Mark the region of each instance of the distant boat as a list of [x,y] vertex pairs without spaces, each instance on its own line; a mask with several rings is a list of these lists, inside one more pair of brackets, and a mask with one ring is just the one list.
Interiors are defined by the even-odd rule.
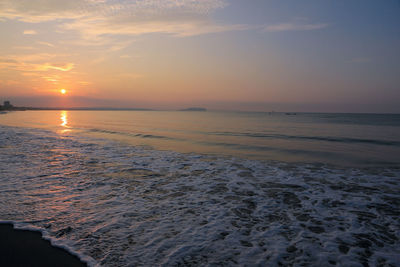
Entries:
[[285,113],[285,115],[297,115],[297,113]]
[[207,110],[206,108],[196,107],[192,107],[188,108],[179,110],[180,111],[207,111]]

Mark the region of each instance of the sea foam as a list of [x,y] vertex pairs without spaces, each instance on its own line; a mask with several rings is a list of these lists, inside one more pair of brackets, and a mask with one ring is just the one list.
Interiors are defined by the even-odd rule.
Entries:
[[148,147],[130,146],[115,142],[71,135],[59,135],[50,131],[0,126],[0,220],[11,222],[18,228],[39,230],[55,245],[66,248],[93,266],[105,266],[248,265],[278,266],[282,265],[309,266],[333,265],[354,266],[372,265],[395,266],[399,263],[400,211],[400,169],[395,167],[374,169],[338,168],[321,164],[294,164],[249,160],[231,157],[210,156],[154,150]]

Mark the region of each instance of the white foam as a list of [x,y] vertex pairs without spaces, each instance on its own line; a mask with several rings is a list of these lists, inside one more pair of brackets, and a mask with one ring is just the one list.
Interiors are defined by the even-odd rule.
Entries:
[[6,127],[0,126],[0,220],[12,222],[19,228],[40,230],[54,245],[65,248],[93,266],[98,265],[176,265],[180,264],[219,265],[274,265],[283,264],[329,265],[335,263],[346,266],[367,263],[374,266],[378,263],[397,264],[399,248],[399,169],[362,170],[358,169],[338,169],[322,165],[290,164],[162,151],[70,135],[62,136],[48,131]]

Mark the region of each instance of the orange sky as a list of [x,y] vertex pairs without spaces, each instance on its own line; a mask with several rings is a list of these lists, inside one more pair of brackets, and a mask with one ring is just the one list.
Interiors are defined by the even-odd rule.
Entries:
[[[398,63],[392,60],[400,56],[394,45],[399,42],[399,38],[393,39],[390,29],[396,29],[399,21],[387,13],[380,23],[387,33],[382,35],[380,28],[372,24],[363,27],[364,32],[357,28],[357,22],[374,20],[374,4],[365,4],[364,17],[357,18],[334,6],[330,9],[316,1],[308,1],[303,8],[296,7],[297,3],[293,1],[292,5],[283,5],[278,1],[256,1],[251,4],[237,1],[219,0],[194,1],[190,0],[141,0],[137,1],[117,0],[36,0],[5,0],[0,3],[0,30],[1,34],[0,51],[0,100],[12,99],[16,104],[86,106],[130,106],[172,108],[193,105],[207,106],[235,109],[235,103],[246,103],[246,109],[251,109],[251,103],[258,103],[255,109],[270,110],[268,103],[296,104],[300,105],[311,104],[348,105],[390,107],[400,99],[398,87],[400,83],[396,70]],[[369,44],[363,40],[368,36],[377,36]],[[64,89],[68,92],[61,98],[60,89]],[[393,9],[389,4],[383,8]]]

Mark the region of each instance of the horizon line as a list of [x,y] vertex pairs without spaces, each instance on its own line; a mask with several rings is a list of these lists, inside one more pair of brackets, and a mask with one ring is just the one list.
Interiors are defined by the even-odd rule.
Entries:
[[281,111],[273,111],[275,110],[267,111],[254,111],[246,110],[224,109],[207,109],[203,111],[197,111],[181,109],[155,109],[145,108],[123,107],[120,108],[116,107],[19,107],[15,106],[11,109],[5,110],[0,110],[3,111],[66,111],[157,111],[168,111],[191,112],[232,112],[255,113],[280,114],[292,115],[303,114],[369,114],[396,115],[400,115],[400,113],[386,112],[332,112],[326,111],[322,112],[314,111],[295,111],[291,110]]

